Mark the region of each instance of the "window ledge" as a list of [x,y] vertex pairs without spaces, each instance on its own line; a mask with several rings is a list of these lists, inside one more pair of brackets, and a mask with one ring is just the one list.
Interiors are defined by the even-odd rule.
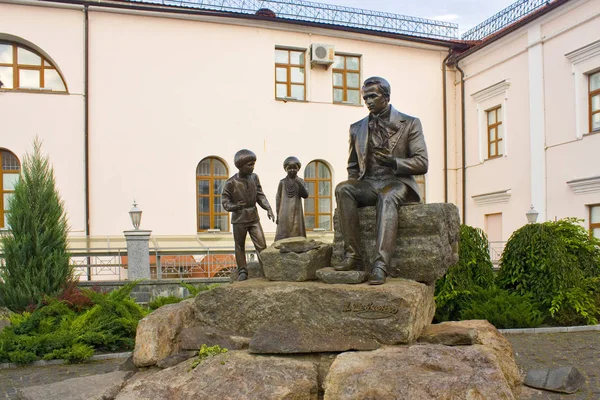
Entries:
[[600,130],[594,130],[596,131],[592,131],[588,133],[583,134],[583,137],[590,136],[597,134],[600,134]]
[[276,101],[280,101],[285,103],[289,102],[304,103],[308,103],[308,101],[306,100],[300,100],[293,98],[280,98],[276,97],[275,99]]
[[506,203],[509,201],[511,194],[511,189],[500,191],[483,194],[471,196],[477,206],[481,206],[493,204],[499,204]]
[[573,192],[573,193],[577,195],[600,192],[600,175],[595,177],[585,178],[581,179],[577,179],[566,182]]
[[347,102],[332,102],[332,104],[337,105],[349,106],[356,107],[362,107],[362,104],[358,104]]
[[62,91],[45,90],[39,89],[1,89],[0,87],[0,93],[23,93],[44,94],[49,94],[68,95],[69,93],[70,92]]
[[500,159],[506,157],[506,155],[504,154],[500,155],[487,158],[483,160],[485,162],[493,160]]

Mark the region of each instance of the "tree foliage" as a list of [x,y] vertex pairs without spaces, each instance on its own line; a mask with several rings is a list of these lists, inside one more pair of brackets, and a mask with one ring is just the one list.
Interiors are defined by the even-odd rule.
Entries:
[[68,225],[63,203],[55,186],[54,172],[47,156],[42,154],[41,143],[37,138],[34,142],[33,154],[27,154],[24,159],[21,177],[15,185],[13,197],[9,203],[9,211],[7,220],[10,230],[2,239],[5,267],[0,269],[0,304],[14,311],[20,311],[31,305],[40,305],[44,296],[55,296],[67,282],[73,279],[73,270],[69,263],[69,253],[67,249],[67,241]]
[[436,282],[436,321],[455,320],[460,317],[461,304],[470,296],[473,290],[479,288],[484,289],[488,288],[494,284],[494,274],[489,252],[489,242],[484,232],[480,229],[465,225],[461,225],[460,230],[459,253],[459,259],[457,264],[449,268],[445,276]]

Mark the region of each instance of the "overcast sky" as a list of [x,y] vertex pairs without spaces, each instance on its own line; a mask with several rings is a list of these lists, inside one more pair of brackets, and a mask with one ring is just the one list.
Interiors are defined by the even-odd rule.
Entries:
[[372,10],[381,11],[410,16],[434,19],[457,23],[461,34],[518,0],[313,0],[317,2]]

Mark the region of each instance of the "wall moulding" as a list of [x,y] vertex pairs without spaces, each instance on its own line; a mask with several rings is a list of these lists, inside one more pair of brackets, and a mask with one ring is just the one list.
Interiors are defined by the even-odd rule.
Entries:
[[511,195],[511,188],[506,190],[498,191],[489,193],[476,195],[472,196],[472,198],[478,207],[493,204],[497,204],[508,203]]
[[600,192],[600,175],[595,177],[585,178],[573,180],[566,182],[573,192],[573,193],[577,195]]

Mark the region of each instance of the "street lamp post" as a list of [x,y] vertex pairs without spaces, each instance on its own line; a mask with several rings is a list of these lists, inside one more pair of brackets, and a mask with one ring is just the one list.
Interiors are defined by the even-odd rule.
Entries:
[[530,208],[526,213],[527,220],[529,224],[531,224],[536,223],[539,213],[535,210],[533,204],[532,204]]

